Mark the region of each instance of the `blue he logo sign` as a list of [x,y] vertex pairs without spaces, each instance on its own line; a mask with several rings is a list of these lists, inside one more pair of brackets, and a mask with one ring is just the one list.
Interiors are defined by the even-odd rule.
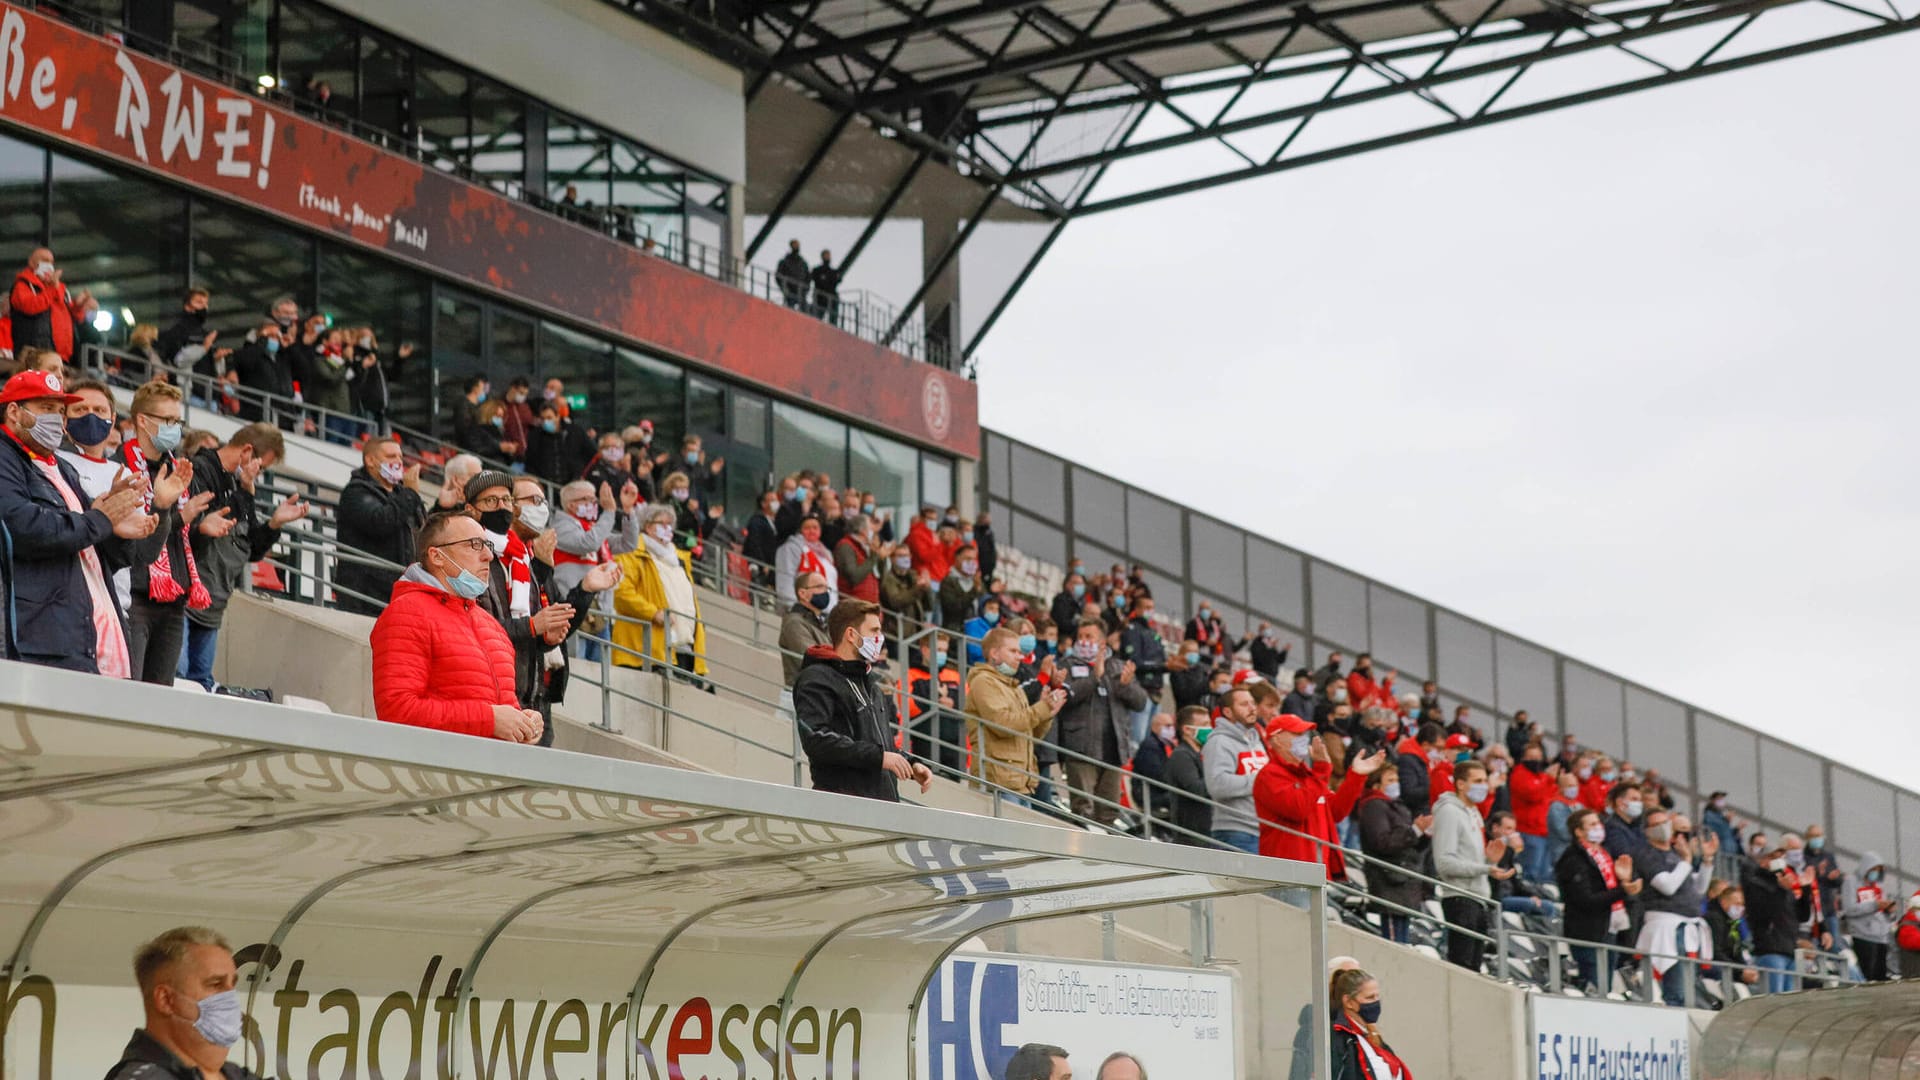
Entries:
[[927,1050],[930,1080],[999,1080],[1017,1047],[1003,1042],[1002,1031],[1020,1020],[1018,970],[1014,964],[954,959],[947,965],[948,969],[930,982],[924,1007],[927,1020]]

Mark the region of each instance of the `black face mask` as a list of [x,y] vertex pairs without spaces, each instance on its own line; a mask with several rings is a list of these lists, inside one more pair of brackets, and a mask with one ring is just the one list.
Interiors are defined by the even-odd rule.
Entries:
[[1545,767],[1545,762],[1538,759],[1524,759],[1521,764],[1529,770],[1536,773],[1544,771]]
[[513,521],[513,510],[503,508],[494,510],[483,511],[478,515],[478,520],[487,531],[498,534],[503,534],[508,531]]

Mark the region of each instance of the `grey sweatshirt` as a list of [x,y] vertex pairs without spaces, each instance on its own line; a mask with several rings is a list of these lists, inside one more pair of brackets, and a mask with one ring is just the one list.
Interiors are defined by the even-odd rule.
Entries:
[[1203,749],[1204,775],[1209,796],[1220,805],[1215,811],[1212,826],[1213,830],[1258,833],[1258,820],[1252,796],[1255,777],[1268,762],[1268,753],[1261,739],[1259,726],[1246,727],[1224,717],[1215,727]]

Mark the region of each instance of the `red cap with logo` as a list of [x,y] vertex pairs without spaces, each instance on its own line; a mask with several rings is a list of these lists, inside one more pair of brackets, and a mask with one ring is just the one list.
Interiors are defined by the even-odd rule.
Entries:
[[1269,720],[1266,726],[1266,735],[1270,737],[1277,733],[1284,732],[1291,735],[1296,735],[1314,731],[1316,726],[1311,722],[1293,714],[1280,714]]
[[60,376],[47,372],[30,370],[20,372],[10,377],[0,389],[0,404],[36,400],[56,400],[64,404],[80,400],[79,396],[66,392]]
[[1257,672],[1250,668],[1237,671],[1232,678],[1232,684],[1236,687],[1251,683],[1257,684],[1265,681]]
[[1456,733],[1448,737],[1444,745],[1449,749],[1469,749],[1473,746],[1471,738],[1464,734]]

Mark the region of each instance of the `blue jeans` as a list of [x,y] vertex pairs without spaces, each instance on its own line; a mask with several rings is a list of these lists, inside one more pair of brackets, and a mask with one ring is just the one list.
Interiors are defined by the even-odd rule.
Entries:
[[1551,919],[1557,915],[1557,907],[1553,902],[1533,897],[1517,896],[1509,896],[1501,900],[1502,911],[1527,915],[1533,914]]
[[1760,954],[1753,957],[1753,966],[1764,970],[1762,983],[1763,993],[1781,993],[1793,991],[1797,982],[1797,977],[1794,971],[1794,957],[1787,954]]
[[1676,928],[1672,941],[1657,944],[1656,951],[1668,949],[1684,958],[1672,964],[1660,978],[1662,998],[1665,1004],[1671,1006],[1686,1006],[1686,985],[1693,970],[1697,968],[1697,961],[1685,958],[1685,929]]
[[1131,745],[1136,748],[1143,743],[1158,706],[1155,696],[1150,693],[1147,705],[1129,715],[1132,740]]
[[1031,800],[1029,796],[1005,791],[995,791],[995,798],[1004,803],[1026,809],[1038,809]]
[[1537,883],[1554,881],[1553,865],[1549,859],[1549,847],[1547,837],[1521,834],[1524,845],[1519,855],[1519,860],[1526,877],[1530,882]]
[[193,681],[211,692],[215,685],[211,670],[214,660],[219,629],[201,627],[188,618],[185,622],[185,643],[182,650],[176,673],[177,677]]
[[1598,993],[1603,993],[1609,988],[1600,981],[1600,950],[1594,947],[1573,945],[1569,950],[1575,965],[1575,979],[1578,985]]
[[1258,854],[1258,834],[1236,830],[1223,830],[1215,829],[1211,833],[1213,839],[1230,847],[1249,854]]

